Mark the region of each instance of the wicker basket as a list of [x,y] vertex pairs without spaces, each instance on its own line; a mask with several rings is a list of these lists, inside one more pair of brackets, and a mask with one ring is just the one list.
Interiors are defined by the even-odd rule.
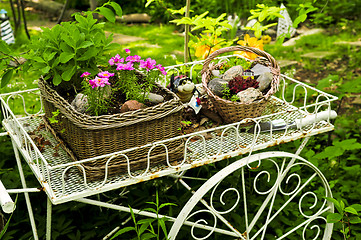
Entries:
[[[126,153],[130,163],[130,170],[133,171],[141,169],[146,169],[148,162],[147,158],[150,148],[136,148],[150,143],[175,137],[181,134],[179,128],[182,117],[183,105],[177,96],[167,89],[159,85],[156,86],[166,95],[166,101],[153,107],[149,107],[144,109],[112,115],[91,116],[77,112],[74,108],[42,79],[40,79],[38,84],[40,89],[46,118],[54,117],[52,113],[58,110],[61,112],[56,118],[60,120],[51,126],[55,131],[57,136],[64,141],[72,154],[70,154],[74,161],[85,159],[116,152],[132,148],[136,149]],[[99,160],[90,161],[83,164],[88,180],[104,178],[107,158],[103,158]],[[128,166],[127,159],[121,155],[110,160],[108,167],[108,176],[111,176],[128,171]],[[183,140],[177,140],[165,143],[168,149],[169,161],[175,161],[180,159],[183,154],[184,148]],[[164,146],[158,146],[151,150],[150,165],[154,166],[162,163],[166,165],[166,156]]]
[[[273,94],[278,90],[280,70],[279,65],[271,55],[265,52],[258,49],[249,47],[241,46],[233,46],[229,47],[223,48],[214,52],[205,60],[202,71],[202,84],[215,108],[222,118],[226,123],[231,123],[240,121],[246,118],[253,118],[261,116],[261,115],[267,104],[269,97]],[[266,65],[270,68],[273,75],[273,79],[269,91],[265,94],[261,100],[253,102],[249,104],[239,103],[241,102],[235,102],[223,99],[216,95],[209,89],[207,85],[210,80],[212,76],[212,70],[217,66],[211,62],[214,58],[221,54],[234,51],[242,51],[251,52],[256,54],[266,59]]]

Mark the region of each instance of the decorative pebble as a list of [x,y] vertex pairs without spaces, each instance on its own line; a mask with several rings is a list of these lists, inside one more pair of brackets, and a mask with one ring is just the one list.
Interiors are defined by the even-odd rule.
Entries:
[[222,75],[219,70],[213,70],[211,71],[213,75],[214,76],[218,78],[221,78],[222,76]]
[[259,85],[258,90],[262,92],[267,89],[268,89],[272,81],[273,77],[272,73],[268,72],[265,72],[259,76],[257,80],[259,83]]
[[224,96],[223,95],[224,87],[224,85],[228,86],[228,81],[220,78],[215,78],[208,82],[208,88],[216,95],[220,97]]
[[243,71],[243,70],[242,66],[238,65],[236,66],[234,66],[229,69],[223,74],[222,78],[223,80],[227,80],[227,81],[231,80],[240,75],[242,75]]
[[75,98],[71,103],[71,106],[73,106],[75,110],[81,113],[85,113],[88,108],[88,101],[87,96],[81,93],[78,93]]
[[247,89],[238,93],[237,92],[237,97],[238,97],[241,103],[245,104],[249,104],[253,102],[262,98],[263,96],[262,92],[257,89],[251,87]]
[[[164,102],[164,97],[158,94],[152,93],[148,93],[147,97],[149,102],[154,104],[158,104]],[[141,94],[143,94],[142,92]]]
[[145,108],[145,105],[135,100],[128,100],[130,101],[126,101],[122,106],[120,110],[121,114],[122,113],[129,111],[135,111],[140,109]]

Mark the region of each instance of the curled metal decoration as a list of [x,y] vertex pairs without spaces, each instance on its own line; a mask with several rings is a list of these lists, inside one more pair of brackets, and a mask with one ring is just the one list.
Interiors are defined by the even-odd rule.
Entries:
[[236,208],[238,204],[240,199],[240,195],[238,190],[235,188],[228,188],[222,192],[219,198],[222,205],[225,205],[225,203],[223,199],[225,194],[230,191],[234,191],[237,195],[237,197],[236,201],[233,205],[232,207],[227,210],[223,211],[218,211],[214,208],[213,204],[213,200],[214,194],[216,190],[221,182],[220,182],[213,188],[210,199],[210,204],[212,208],[216,213],[221,214],[226,214],[230,212]]
[[[317,216],[319,217],[317,217],[311,221],[308,222],[305,226],[303,230],[302,236],[303,238],[303,240],[306,240],[306,235],[305,237],[306,231],[308,227],[311,222],[317,219],[321,219],[322,220],[326,223],[327,223],[327,220],[323,217]],[[313,225],[309,228],[311,229],[315,228],[317,229],[317,233],[315,237],[311,239],[312,240],[316,240],[319,239],[319,236],[321,232],[321,230],[319,226],[320,225]],[[310,239],[308,238],[307,240],[311,240]]]
[[[9,101],[11,98],[15,99],[15,97],[20,97],[22,101],[23,105],[23,108],[24,112],[27,116],[34,115],[34,114],[31,114],[27,112],[26,107],[26,102],[24,96],[22,95],[21,94],[25,93],[23,92],[22,91],[20,95],[20,93],[11,94],[10,97],[9,95],[6,102],[9,107],[10,105],[9,106]],[[36,113],[35,114],[36,115],[42,113],[42,103],[41,101],[40,110]],[[38,95],[40,94],[34,93],[32,93]]]
[[196,137],[200,137],[202,142],[201,146],[202,146],[201,148],[203,152],[204,156],[208,156],[206,150],[206,141],[204,136],[200,134],[196,134],[187,138],[186,143],[185,141],[184,156],[183,160],[179,165],[175,166],[175,168],[180,166],[184,164],[187,159],[188,155],[188,145],[192,138]]
[[[307,215],[303,212],[302,207],[302,202],[304,198],[308,195],[311,195],[313,197],[314,201],[314,203],[308,208],[313,210],[314,206],[315,208],[318,202],[318,198],[316,194],[312,192],[307,192],[305,193],[301,196],[301,197],[299,201],[299,210],[302,216],[304,216],[306,218],[310,218],[314,216],[316,214],[312,215]],[[321,208],[322,209],[318,211],[318,212],[322,210],[325,206],[325,202],[324,202]]]
[[[227,188],[220,193],[219,202],[225,206],[224,196],[230,191],[234,192],[237,196],[236,203],[231,206],[224,211],[215,211],[214,204],[217,200],[214,196],[222,181],[228,176],[238,169],[243,169],[247,167],[246,159],[251,163],[263,160],[271,161],[276,168],[277,178],[274,185],[268,191],[260,191],[257,187],[257,182],[261,175],[266,175],[270,183],[271,174],[270,171],[266,170],[257,173],[253,181],[253,187],[256,193],[260,195],[266,195],[267,197],[253,219],[250,225],[245,226],[246,231],[250,233],[268,207],[267,219],[263,226],[252,235],[247,235],[247,239],[264,239],[264,234],[270,222],[274,220],[296,196],[300,197],[298,201],[300,213],[304,219],[299,225],[285,233],[280,239],[283,239],[290,234],[294,234],[296,230],[304,227],[304,233],[313,219],[323,219],[322,214],[327,211],[333,211],[333,207],[326,207],[326,201],[319,205],[317,194],[309,191],[302,193],[301,191],[318,175],[317,182],[320,180],[325,189],[325,196],[332,196],[330,187],[322,174],[317,168],[307,161],[297,155],[283,152],[265,152],[246,157],[235,162],[229,165],[216,174],[205,183],[202,187],[198,189],[183,208],[172,228],[169,235],[171,240],[175,239],[175,237],[180,228],[179,224],[182,225],[182,217],[187,215],[194,216],[191,212],[198,202],[211,190],[210,195],[210,204],[215,216],[218,217],[217,214],[224,214],[229,213],[235,209],[239,205],[240,195],[238,189],[234,188]],[[296,173],[291,173],[287,175],[292,167],[303,165],[310,167],[314,172],[309,179],[301,185],[302,180],[300,175]],[[309,207],[309,209],[317,209],[312,215],[308,215],[303,212],[302,207],[304,199],[310,195],[314,200]],[[279,193],[289,197],[284,203],[280,205],[280,208],[274,209],[274,199],[277,195],[277,188]],[[295,178],[295,188],[286,192],[281,186],[282,183],[288,184]],[[329,236],[332,231],[333,224],[326,224],[324,228],[325,236]],[[321,226],[315,225],[310,228],[317,230],[317,235],[312,239],[318,239],[321,232]],[[273,158],[284,158],[282,164],[282,168]],[[286,158],[291,159],[290,164],[286,165]],[[270,214],[272,209],[277,210],[275,213]],[[294,164],[294,159],[300,161]],[[244,178],[241,183],[244,184]],[[247,208],[247,204],[243,207]],[[318,210],[317,206],[321,206]],[[208,233],[207,237],[211,236]]]
[[197,214],[202,213],[204,212],[209,213],[213,216],[214,221],[213,228],[206,236],[200,238],[200,237],[195,236],[194,232],[196,225],[197,224],[201,224],[208,225],[208,222],[204,219],[200,219],[194,222],[194,223],[191,228],[191,236],[196,240],[202,240],[206,239],[211,236],[216,228],[217,224],[217,218],[214,213],[213,213],[209,210],[200,210],[195,212],[190,215],[189,216],[186,220],[187,221],[192,217]]
[[222,154],[225,140],[224,137],[227,132],[233,129],[234,131],[235,129],[236,141],[238,147],[239,145],[239,134],[236,127],[234,126],[230,126],[226,128],[222,131],[220,142],[220,147],[218,153],[215,155],[219,155]]
[[271,159],[266,159],[273,163],[276,167],[277,171],[277,177],[275,182],[273,186],[268,190],[264,192],[258,190],[257,185],[258,178],[263,174],[266,174],[268,178],[267,177],[267,182],[270,182],[270,175],[269,171],[264,170],[257,174],[253,182],[253,185],[256,192],[261,195],[269,194],[276,186],[277,188],[278,183],[277,179],[279,178],[280,173],[280,169],[278,165],[275,161]]
[[299,188],[301,184],[301,179],[300,175],[296,173],[292,173],[292,174],[288,176],[285,183],[288,184],[290,180],[292,177],[296,177],[298,181],[297,184],[297,185],[293,191],[287,193],[283,191],[282,186],[282,184],[279,185],[279,189],[282,194],[288,196],[293,195]]

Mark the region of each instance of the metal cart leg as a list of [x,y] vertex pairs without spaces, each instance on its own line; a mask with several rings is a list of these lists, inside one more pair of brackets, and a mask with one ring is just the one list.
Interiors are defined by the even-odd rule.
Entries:
[[[28,192],[24,192],[24,194],[27,206],[29,216],[32,229],[34,238],[34,240],[39,240],[37,231],[34,217],[32,209],[31,203]],[[21,161],[17,147],[13,139],[12,140],[12,141],[14,152],[16,158],[19,174],[23,189],[26,189],[27,187],[24,175],[23,170],[21,163]]]
[[52,211],[52,204],[49,198],[47,198],[47,214],[46,231],[46,240],[51,240],[51,227]]

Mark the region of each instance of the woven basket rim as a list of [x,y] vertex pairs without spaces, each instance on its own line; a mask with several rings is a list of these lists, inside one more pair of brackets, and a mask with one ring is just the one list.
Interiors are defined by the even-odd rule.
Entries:
[[118,113],[109,115],[93,116],[78,112],[74,107],[53,89],[49,85],[41,76],[38,82],[42,97],[46,100],[53,103],[60,111],[63,114],[76,125],[82,128],[91,129],[106,129],[116,127],[122,127],[140,122],[154,120],[182,110],[184,106],[177,95],[161,85],[156,82],[155,86],[165,91],[167,95],[171,97],[171,99],[157,105],[134,111],[130,111],[122,113]]

